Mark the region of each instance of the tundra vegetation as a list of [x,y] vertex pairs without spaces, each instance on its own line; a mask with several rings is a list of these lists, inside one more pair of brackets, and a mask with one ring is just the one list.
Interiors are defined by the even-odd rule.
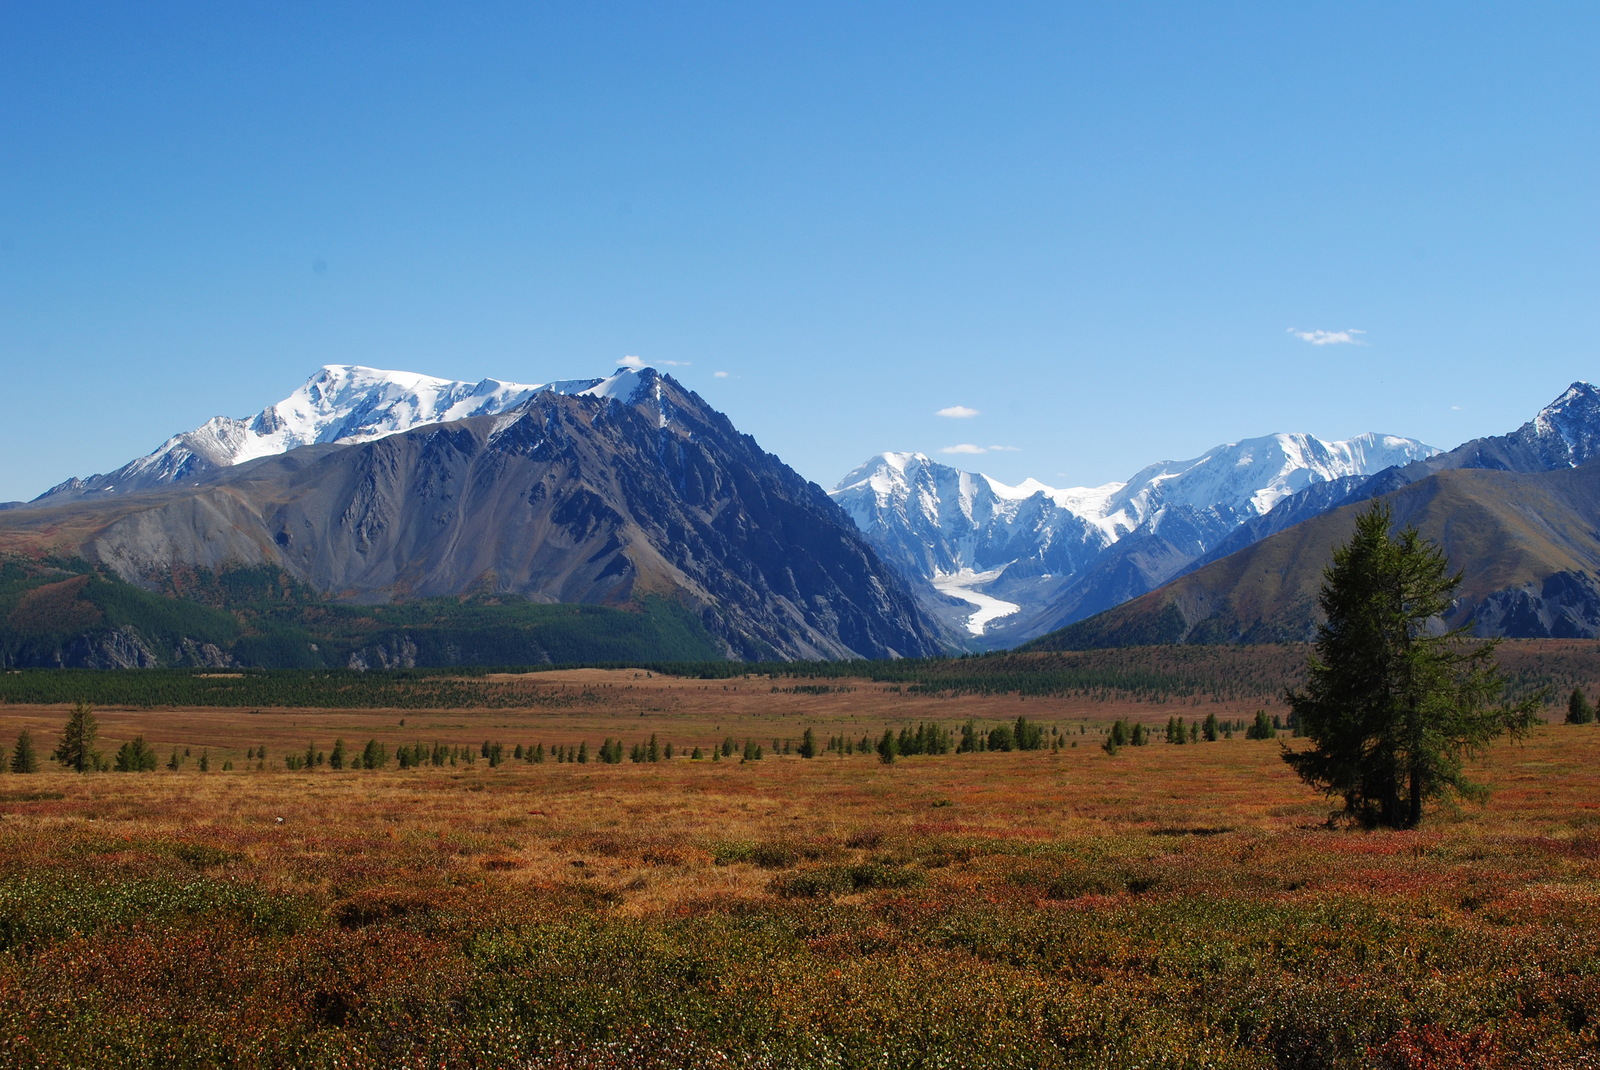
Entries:
[[1104,1067],[1488,1067],[1593,1065],[1600,1035],[1600,726],[1563,723],[1571,689],[1595,693],[1600,666],[1592,643],[1501,648],[1511,676],[1563,696],[1524,742],[1489,745],[1468,769],[1491,793],[1488,807],[1436,808],[1415,829],[1351,830],[1329,826],[1329,803],[1281,761],[1282,748],[1303,748],[1281,698],[1202,679],[1186,697],[1099,682],[1053,694],[962,684],[944,689],[864,676],[672,675],[646,668],[467,677],[373,677],[374,696],[414,685],[449,702],[341,705],[315,681],[282,681],[323,706],[8,701],[0,707],[0,742],[26,741],[35,759],[0,777],[0,1064],[47,1067]]

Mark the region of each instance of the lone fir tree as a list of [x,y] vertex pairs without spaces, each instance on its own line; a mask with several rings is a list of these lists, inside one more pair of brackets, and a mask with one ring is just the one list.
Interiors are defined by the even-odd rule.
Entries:
[[37,773],[39,769],[39,762],[31,732],[27,728],[23,728],[18,735],[15,746],[10,757],[9,767],[11,772],[21,774]]
[[1392,535],[1390,507],[1379,501],[1358,516],[1351,542],[1335,550],[1318,600],[1326,619],[1319,632],[1304,689],[1287,692],[1299,734],[1311,740],[1310,748],[1285,752],[1284,759],[1308,782],[1343,800],[1344,815],[1366,826],[1413,827],[1421,821],[1424,800],[1453,794],[1482,799],[1485,790],[1464,777],[1463,763],[1499,735],[1523,736],[1534,722],[1537,697],[1509,706],[1503,701],[1505,682],[1494,662],[1495,641],[1467,643],[1463,629],[1445,630],[1439,625],[1463,576],[1451,572],[1442,550],[1411,527]]
[[98,732],[98,723],[87,703],[79,701],[75,706],[65,725],[52,758],[68,768],[81,773],[102,767],[100,755],[94,748]]
[[1581,687],[1575,687],[1569,697],[1566,723],[1573,724],[1589,724],[1595,720],[1595,711]]

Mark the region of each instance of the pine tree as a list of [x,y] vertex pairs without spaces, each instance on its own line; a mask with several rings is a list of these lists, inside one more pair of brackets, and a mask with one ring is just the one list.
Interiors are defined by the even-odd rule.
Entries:
[[199,759],[197,766],[199,771],[203,773],[208,772],[210,767],[208,749],[204,749]]
[[977,751],[979,746],[979,735],[974,721],[970,719],[963,724],[961,730],[961,738],[957,747],[958,753],[971,753]]
[[19,734],[10,759],[9,767],[11,772],[22,774],[37,773],[39,769],[39,761],[31,732],[24,727]]
[[1042,728],[1030,722],[1024,716],[1019,716],[1013,726],[1012,733],[1017,749],[1026,751],[1040,749],[1044,746],[1044,732]]
[[1275,738],[1277,733],[1272,721],[1263,710],[1258,710],[1252,725],[1246,729],[1246,738],[1262,740]]
[[1205,720],[1203,730],[1203,737],[1206,742],[1217,742],[1220,737],[1220,731],[1219,720],[1214,713],[1210,713]]
[[340,737],[335,743],[328,759],[329,768],[335,770],[342,770],[345,766],[346,760],[345,743]]
[[101,767],[100,754],[93,748],[98,732],[98,724],[88,703],[79,701],[75,705],[63,730],[52,758],[66,767],[82,773]]
[[1125,722],[1120,719],[1113,723],[1102,744],[1102,748],[1107,754],[1116,755],[1128,740]]
[[895,735],[892,730],[886,729],[877,746],[877,752],[881,763],[886,765],[895,763],[898,752],[898,743]]
[[1499,735],[1522,736],[1532,727],[1541,695],[1512,706],[1503,702],[1505,682],[1493,661],[1494,641],[1468,645],[1462,628],[1443,632],[1435,624],[1450,608],[1462,574],[1452,574],[1442,551],[1412,528],[1391,535],[1391,511],[1380,501],[1359,515],[1351,542],[1335,550],[1318,600],[1324,615],[1304,689],[1287,693],[1299,734],[1311,739],[1311,747],[1285,753],[1284,758],[1307,782],[1343,800],[1344,814],[1365,826],[1414,827],[1420,822],[1425,799],[1452,794],[1481,799],[1485,791],[1465,778],[1462,764]]
[[118,772],[154,772],[158,765],[158,759],[155,752],[142,734],[121,745],[115,759],[114,770]]
[[1570,695],[1566,720],[1567,724],[1585,724],[1592,723],[1595,719],[1595,711],[1581,687],[1575,687]]

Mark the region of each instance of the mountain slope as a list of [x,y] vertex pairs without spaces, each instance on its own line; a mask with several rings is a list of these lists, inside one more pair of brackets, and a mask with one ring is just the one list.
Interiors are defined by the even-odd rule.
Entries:
[[354,446],[315,445],[213,471],[197,485],[30,507],[0,514],[0,545],[59,545],[136,582],[153,582],[176,566],[216,569],[271,564],[327,596],[372,603],[479,592],[551,602],[624,605],[658,594],[689,605],[728,654],[751,659],[923,655],[941,651],[935,628],[819,487],[809,484],[669,376],[627,370],[577,392],[537,391],[514,410],[408,430]]
[[[1600,536],[1593,519],[1600,514],[1600,464],[1538,473],[1451,467],[1388,494],[1397,526],[1413,525],[1441,545],[1453,566],[1464,571],[1464,580],[1448,625],[1471,624],[1478,634],[1523,637],[1600,637]],[[1310,639],[1318,621],[1316,597],[1334,547],[1347,540],[1363,503],[1352,503],[1304,522],[1188,574],[1151,593],[1035,641],[1028,649],[1066,649],[1178,642],[1248,642]]]
[[1582,381],[1576,382],[1520,428],[1508,434],[1475,439],[1446,452],[1379,472],[1372,477],[1350,476],[1314,484],[1286,498],[1266,514],[1249,521],[1188,566],[1185,572],[1222,558],[1257,541],[1341,505],[1369,500],[1439,471],[1457,468],[1474,468],[1526,472],[1550,471],[1579,466],[1600,454],[1600,390]]
[[329,603],[271,567],[235,568],[216,573],[188,569],[173,574],[160,592],[143,590],[78,560],[41,561],[5,556],[0,559],[0,669],[33,668],[125,669],[162,667],[352,669],[474,665],[507,666],[572,662],[716,659],[720,646],[683,607],[664,599],[646,599],[640,607],[560,606],[507,598],[448,598],[381,606]]

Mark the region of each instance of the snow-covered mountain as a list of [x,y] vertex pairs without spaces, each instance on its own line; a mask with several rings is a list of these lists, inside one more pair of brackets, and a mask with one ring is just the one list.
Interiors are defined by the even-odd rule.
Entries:
[[[279,419],[242,443],[258,451],[286,444],[290,436],[323,436],[343,445],[311,445],[222,467],[142,495],[106,494],[53,499],[0,513],[0,548],[24,548],[83,559],[132,584],[172,592],[176,577],[264,567],[329,600],[377,603],[478,594],[539,602],[630,607],[669,613],[687,646],[747,660],[935,656],[947,650],[936,624],[829,498],[680,382],[649,368],[624,368],[609,378],[540,389],[499,384],[477,391],[418,377],[357,373],[372,389],[340,393],[316,380],[302,397],[271,410]],[[502,636],[473,625],[440,642],[434,664],[505,663],[507,648],[550,661],[551,652],[515,627]],[[533,392],[513,409],[434,422],[438,416],[503,404],[521,389]],[[17,633],[0,612],[0,665],[16,654]],[[34,659],[77,656],[51,638]],[[613,651],[632,641],[624,629],[598,646]],[[167,661],[144,637],[144,663]],[[297,648],[319,660],[326,657],[319,644]],[[95,652],[114,641],[100,627]]]
[[927,594],[937,590],[946,598],[929,597],[947,621],[989,641],[1017,642],[1076,618],[1158,586],[1243,524],[1311,485],[1376,472],[1434,455],[1439,451],[1413,439],[1371,434],[1333,443],[1305,434],[1275,434],[1222,445],[1196,458],[1152,464],[1124,482],[1092,488],[1053,488],[1031,479],[1013,487],[981,474],[961,471],[916,453],[881,453],[845,476],[831,493],[880,554]]
[[1507,434],[1469,441],[1436,461],[1430,467],[1468,467],[1530,472],[1576,467],[1600,455],[1600,390],[1587,382],[1577,381],[1518,429]]
[[244,420],[218,416],[193,430],[175,435],[151,453],[106,474],[69,480],[47,491],[36,500],[73,498],[136,491],[180,482],[206,472],[315,443],[349,444],[375,440],[420,426],[510,410],[539,392],[580,393],[610,381],[598,379],[569,380],[532,385],[485,379],[476,383],[459,382],[415,373],[374,369],[355,365],[327,365],[285,399]]

